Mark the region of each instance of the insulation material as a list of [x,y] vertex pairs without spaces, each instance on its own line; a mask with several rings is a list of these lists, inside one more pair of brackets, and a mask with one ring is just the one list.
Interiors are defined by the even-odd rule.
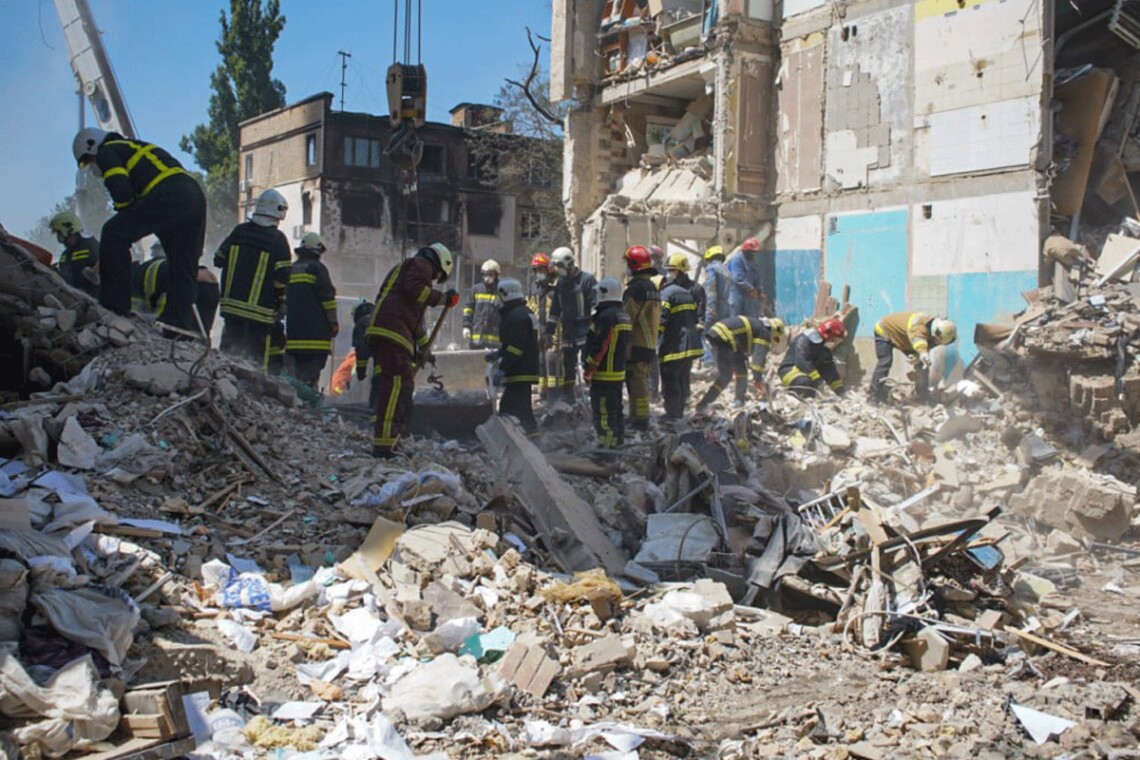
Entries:
[[1037,270],[1039,211],[1034,192],[1027,191],[914,205],[912,209],[912,234],[914,255],[911,276],[941,275],[972,272],[997,272]]

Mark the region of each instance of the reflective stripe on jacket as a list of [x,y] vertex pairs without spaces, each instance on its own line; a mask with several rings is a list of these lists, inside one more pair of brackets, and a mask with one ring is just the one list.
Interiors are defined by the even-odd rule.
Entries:
[[463,312],[463,327],[471,330],[471,341],[484,344],[497,344],[500,339],[499,332],[501,303],[494,286],[489,287],[482,281],[473,286]]
[[604,382],[624,382],[626,378],[626,358],[629,351],[629,343],[632,332],[631,319],[620,303],[607,302],[598,306],[592,319],[586,344],[584,365],[586,369],[592,371],[592,380]]
[[906,354],[912,356],[929,351],[929,344],[931,340],[930,327],[933,318],[921,312],[895,312],[882,318],[874,326],[875,335],[887,340],[896,348]]
[[287,238],[277,229],[246,222],[236,226],[214,255],[214,263],[221,271],[221,293],[220,310],[223,315],[242,318],[264,324],[272,324],[279,303],[283,301],[290,274],[291,258]]
[[127,139],[116,133],[111,133],[98,149],[96,156],[96,163],[101,171],[104,184],[110,194],[116,210],[126,208],[139,199],[145,197],[169,177],[186,173],[180,163],[165,150],[153,144]]
[[331,352],[332,325],[337,323],[336,314],[336,293],[327,269],[316,255],[301,252],[290,270],[286,298],[286,352]]
[[719,321],[712,326],[707,335],[710,341],[720,342],[730,347],[734,353],[744,356],[750,356],[750,369],[755,372],[762,372],[771,346],[771,332],[766,320],[739,316]]
[[693,296],[686,287],[674,281],[666,284],[661,293],[661,319],[659,329],[658,358],[660,362],[665,363],[699,357],[704,353],[697,327],[698,323],[697,305]]

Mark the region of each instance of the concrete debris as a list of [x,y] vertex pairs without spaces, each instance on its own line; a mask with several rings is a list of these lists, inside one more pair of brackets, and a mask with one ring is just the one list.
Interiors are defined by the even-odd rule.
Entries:
[[[1139,732],[1132,609],[1137,513],[1132,482],[1140,447],[1119,394],[1104,399],[1104,373],[1085,365],[1062,382],[1041,363],[1048,320],[1024,321],[1024,341],[978,361],[1002,393],[942,391],[941,404],[871,406],[857,396],[810,403],[776,392],[733,413],[723,397],[706,418],[631,434],[626,447],[596,455],[588,411],[582,404],[552,406],[543,431],[531,438],[497,416],[482,424],[479,442],[412,437],[400,459],[379,463],[367,456],[370,433],[338,409],[297,409],[293,391],[253,366],[188,344],[161,341],[146,324],[64,301],[25,316],[60,324],[76,312],[75,332],[98,340],[95,360],[66,372],[44,363],[57,385],[0,411],[0,575],[0,706],[6,733],[32,755],[158,744],[167,755],[402,757],[570,753],[577,755],[752,757],[1054,756],[1095,746],[1105,756],[1133,751]],[[1034,389],[1056,393],[1069,410],[1060,419]],[[1034,310],[1097,309],[1079,298],[1066,306],[1040,300]]]

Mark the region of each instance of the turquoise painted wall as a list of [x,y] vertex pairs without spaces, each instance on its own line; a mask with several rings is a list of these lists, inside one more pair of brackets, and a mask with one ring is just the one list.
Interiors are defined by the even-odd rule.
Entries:
[[774,276],[775,314],[789,324],[797,324],[813,314],[815,301],[819,283],[822,252],[816,248],[806,250],[777,250],[772,252]]
[[870,337],[876,321],[887,314],[906,309],[908,254],[908,210],[899,210],[837,215],[828,216],[826,223],[824,279],[831,284],[833,297],[841,301],[844,286],[850,286],[850,302],[860,309],[856,336]]

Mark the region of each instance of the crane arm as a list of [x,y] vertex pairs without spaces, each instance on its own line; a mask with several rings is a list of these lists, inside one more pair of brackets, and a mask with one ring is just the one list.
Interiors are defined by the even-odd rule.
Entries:
[[103,45],[87,0],[53,0],[67,43],[71,66],[78,82],[80,90],[90,103],[99,128],[119,133],[129,138],[136,137],[135,130],[109,59]]

